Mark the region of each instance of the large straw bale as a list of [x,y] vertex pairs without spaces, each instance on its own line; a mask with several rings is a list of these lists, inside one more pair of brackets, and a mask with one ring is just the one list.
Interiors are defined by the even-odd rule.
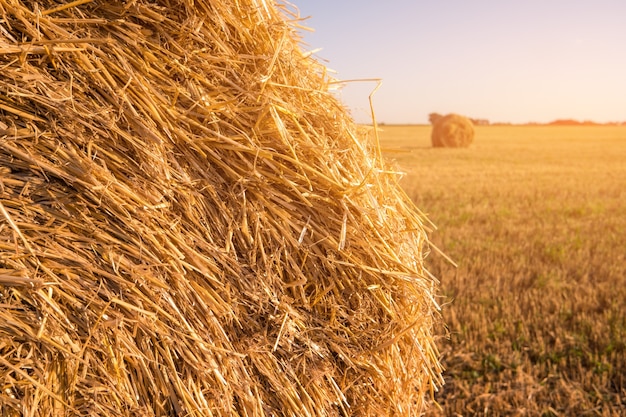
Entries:
[[433,126],[431,134],[432,147],[468,147],[473,143],[475,131],[472,123],[467,117],[452,113],[441,117],[436,117],[432,119]]
[[76,1],[72,2],[0,0],[0,416],[248,416],[417,415],[427,392],[442,381],[433,331],[437,321],[436,284],[424,268],[425,220],[397,185],[397,180],[363,138],[341,104],[330,93],[326,69],[302,51],[293,25],[277,5],[263,0]]

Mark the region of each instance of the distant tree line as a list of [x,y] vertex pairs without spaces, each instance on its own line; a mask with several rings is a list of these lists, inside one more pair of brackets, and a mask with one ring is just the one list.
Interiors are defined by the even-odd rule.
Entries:
[[572,119],[558,119],[551,122],[547,123],[547,125],[570,126],[587,126],[610,125],[625,125],[626,122],[620,122],[598,123],[590,120],[580,121]]
[[[489,120],[485,119],[472,118],[468,118],[474,126],[484,126],[489,125],[491,124]],[[445,116],[438,113],[434,112],[429,114],[429,122],[434,125],[440,119]]]
[[[612,126],[626,126],[626,121],[618,121],[614,122],[600,123],[588,120],[582,121],[571,119],[559,119],[546,123],[539,123],[535,122],[521,123],[521,125],[535,125],[572,126],[599,126],[603,125]],[[477,118],[468,118],[474,126],[503,125],[513,125],[513,123],[507,122],[491,122],[487,119]],[[429,122],[433,125],[445,115],[434,112],[428,115]]]

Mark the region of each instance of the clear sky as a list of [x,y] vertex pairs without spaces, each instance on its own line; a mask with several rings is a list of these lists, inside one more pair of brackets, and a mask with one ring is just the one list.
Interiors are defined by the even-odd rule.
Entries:
[[[484,118],[494,122],[544,122],[567,118],[605,122],[626,120],[626,0],[378,0],[292,0],[302,17],[311,16],[303,23],[316,31],[303,33],[306,50],[322,49],[315,55],[335,72],[334,77],[340,80],[382,78],[382,85],[373,97],[377,121],[387,123],[427,123],[428,113],[458,113],[474,118]],[[377,84],[370,82],[350,82],[341,90],[340,96],[358,122],[370,122],[368,96]]]

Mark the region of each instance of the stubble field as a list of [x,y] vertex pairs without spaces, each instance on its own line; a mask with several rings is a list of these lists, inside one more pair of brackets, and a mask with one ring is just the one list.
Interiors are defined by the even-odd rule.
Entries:
[[441,280],[442,312],[448,336],[439,341],[447,384],[434,397],[440,408],[433,406],[427,415],[619,416],[626,413],[626,127],[477,126],[475,143],[468,149],[433,149],[430,145],[430,126],[381,126],[380,138],[385,156],[406,174],[400,182],[408,194],[439,228],[431,233],[432,242],[459,265],[455,268],[433,249],[427,259],[427,268]]

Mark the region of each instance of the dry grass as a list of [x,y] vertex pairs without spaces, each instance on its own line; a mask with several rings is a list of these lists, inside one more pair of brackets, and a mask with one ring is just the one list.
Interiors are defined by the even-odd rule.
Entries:
[[420,411],[425,393],[440,380],[438,357],[433,341],[436,283],[423,268],[424,220],[377,155],[378,151],[361,137],[343,107],[327,92],[329,81],[324,68],[301,51],[293,30],[270,1],[74,1],[0,1],[0,416],[265,416],[414,415]]
[[444,116],[440,117],[433,121],[431,137],[431,142],[433,147],[468,147],[474,142],[474,128],[472,122],[467,118],[463,116],[455,114],[449,114]]
[[408,174],[401,184],[439,227],[432,240],[460,265],[455,270],[433,251],[426,263],[441,279],[445,297],[444,318],[451,336],[443,348],[446,384],[436,398],[444,411],[432,410],[428,415],[619,416],[626,414],[626,233],[626,127],[477,127],[476,143],[472,149],[430,149],[429,127],[385,127],[381,135],[382,145]]

